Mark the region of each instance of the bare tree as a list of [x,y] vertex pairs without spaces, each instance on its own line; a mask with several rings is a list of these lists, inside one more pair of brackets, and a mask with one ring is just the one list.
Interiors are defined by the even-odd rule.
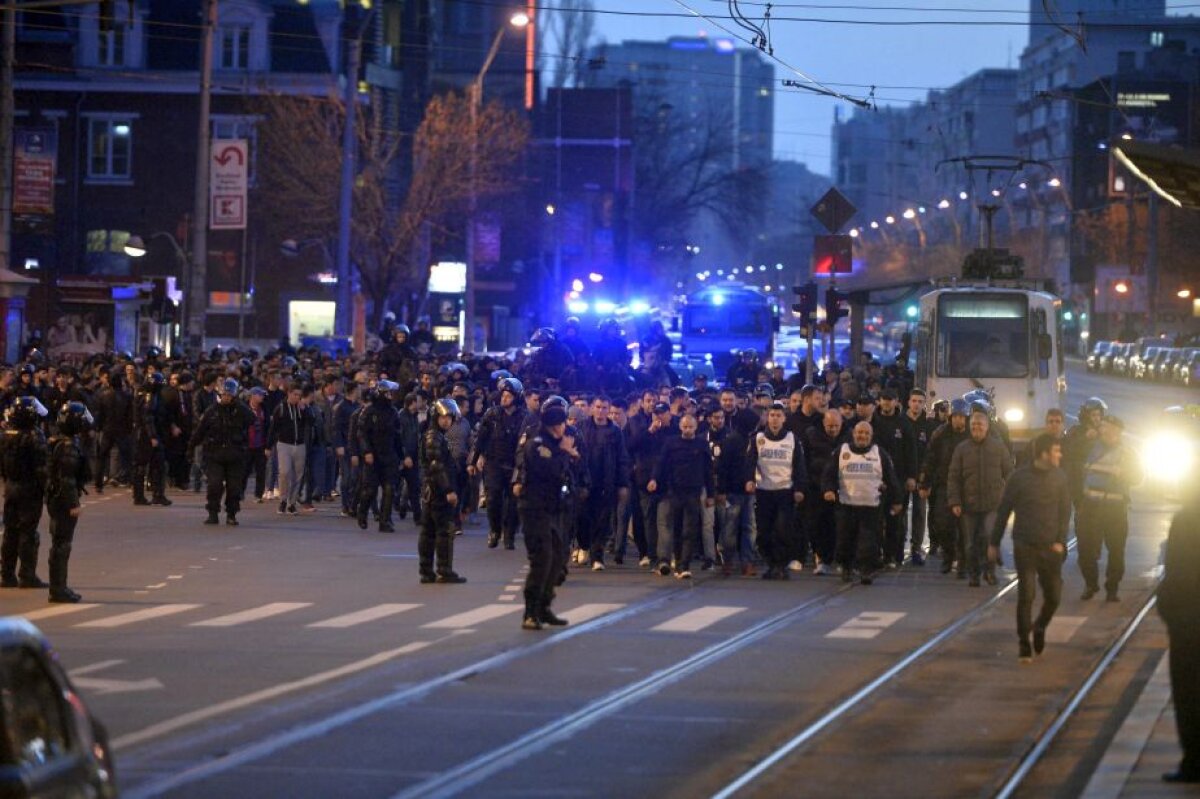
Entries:
[[593,38],[595,23],[594,5],[592,0],[561,0],[548,20],[548,28],[554,43],[553,55],[556,59],[552,73],[552,87],[557,88],[581,85],[580,75],[585,68],[584,57]]
[[[381,317],[389,297],[398,292],[418,292],[428,281],[429,265],[420,255],[420,244],[429,234],[459,235],[461,228],[450,218],[464,207],[472,189],[471,145],[474,137],[476,152],[473,180],[476,196],[481,199],[511,191],[513,169],[526,146],[529,128],[520,115],[493,102],[479,110],[472,129],[469,100],[459,94],[436,96],[426,107],[424,118],[411,141],[382,125],[372,107],[359,107],[358,135],[359,163],[353,195],[351,255],[365,294],[373,301],[375,316]],[[260,130],[259,206],[265,209],[268,227],[280,233],[324,240],[330,249],[337,229],[337,206],[344,107],[337,98],[320,99],[277,96],[269,99],[265,123]],[[389,180],[400,158],[412,158],[412,175],[401,203],[391,200]]]

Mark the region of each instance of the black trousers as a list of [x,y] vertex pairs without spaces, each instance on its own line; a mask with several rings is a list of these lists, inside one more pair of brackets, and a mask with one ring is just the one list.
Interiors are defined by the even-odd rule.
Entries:
[[515,498],[512,493],[511,484],[513,469],[485,466],[484,489],[487,505],[487,515],[490,534],[501,535],[506,543],[514,541],[519,521]]
[[946,491],[944,487],[932,490],[928,502],[928,524],[931,544],[935,544],[941,549],[943,559],[955,560],[957,550],[957,522],[946,500]]
[[419,571],[424,576],[450,574],[453,570],[453,556],[455,509],[448,506],[428,503],[421,519],[418,540]]
[[148,441],[138,445],[135,457],[135,466],[133,472],[133,495],[135,499],[145,500],[145,485],[148,478],[153,498],[159,498],[165,496],[165,454],[160,441],[160,446],[152,447]]
[[548,603],[552,597],[562,565],[567,560],[561,532],[555,528],[561,516],[559,512],[530,508],[521,508],[520,513],[522,533],[529,562],[529,567],[524,590],[527,603]]
[[207,484],[206,511],[215,516],[221,509],[222,494],[224,494],[224,505],[226,513],[232,517],[240,511],[240,500],[244,488],[247,456],[240,452],[209,452],[206,457],[205,471]]
[[67,588],[68,576],[68,565],[78,518],[71,516],[70,508],[55,507],[48,509],[51,544],[49,556],[49,582],[51,592]]
[[897,563],[902,563],[904,559],[904,552],[907,535],[907,511],[910,494],[905,492],[902,510],[897,515],[886,514],[884,521],[884,543],[883,550],[885,559],[893,560]]
[[610,537],[614,531],[615,516],[617,508],[617,498],[615,490],[604,492],[593,489],[584,505],[584,510],[578,532],[581,547],[586,548],[592,561],[603,562],[605,549]]
[[881,506],[862,506],[840,505],[836,509],[837,531],[837,562],[845,569],[858,568],[863,574],[871,574],[879,568],[880,536],[883,527],[882,510]]
[[673,535],[678,535],[675,548],[678,554],[676,560],[676,570],[680,572],[689,570],[695,547],[699,540],[702,528],[703,501],[700,493],[678,492],[668,494],[670,527]]
[[420,472],[416,465],[410,468],[401,468],[399,472],[399,481],[404,484],[406,492],[405,502],[408,511],[412,513],[414,521],[420,519],[421,507],[421,489]]
[[257,500],[262,498],[264,493],[267,461],[264,448],[248,449],[244,471],[244,483],[252,473],[255,479],[254,496]]
[[807,495],[803,507],[805,523],[813,551],[822,564],[830,565],[834,563],[837,543],[835,504],[824,500],[818,487],[813,486]]
[[19,564],[19,577],[24,580],[32,578],[36,573],[40,536],[37,528],[41,518],[44,498],[44,487],[38,484],[9,481],[6,485],[3,512],[4,531],[0,544],[0,576],[9,581],[17,577]]
[[757,546],[769,568],[777,569],[784,568],[794,556],[796,531],[795,514],[796,509],[792,489],[768,491],[759,490],[754,495],[757,532]]
[[1190,626],[1185,630],[1169,628],[1169,667],[1178,736],[1183,754],[1179,771],[1192,776],[1200,776],[1200,675],[1200,636],[1194,627]]
[[358,511],[360,518],[365,518],[381,487],[382,493],[379,518],[381,524],[390,524],[396,488],[399,477],[399,464],[393,461],[381,462],[377,459],[372,465],[361,464],[361,487]]
[[[1047,547],[1018,543],[1014,543],[1014,557],[1018,580],[1017,627],[1019,641],[1027,641],[1032,629],[1046,630],[1061,600],[1062,588],[1062,577],[1061,573],[1064,557]],[[1039,584],[1043,595],[1042,606],[1036,620],[1032,620],[1032,608]]]
[[1116,592],[1125,570],[1125,551],[1128,534],[1128,515],[1126,502],[1085,499],[1080,502],[1076,523],[1078,543],[1077,553],[1079,568],[1087,586],[1094,589],[1099,587],[1099,571],[1098,564],[1102,548],[1107,550],[1105,589],[1109,592]]

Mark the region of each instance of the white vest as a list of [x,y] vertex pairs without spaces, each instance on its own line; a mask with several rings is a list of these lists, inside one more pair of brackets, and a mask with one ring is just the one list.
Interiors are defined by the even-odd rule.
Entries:
[[861,454],[853,452],[849,444],[843,444],[838,451],[838,488],[840,504],[851,506],[868,507],[878,507],[881,500],[884,478],[882,459],[877,445],[872,445],[868,452]]
[[757,454],[756,483],[758,489],[768,491],[793,489],[792,474],[794,453],[797,445],[793,433],[788,431],[782,439],[775,441],[768,438],[761,432],[756,435]]

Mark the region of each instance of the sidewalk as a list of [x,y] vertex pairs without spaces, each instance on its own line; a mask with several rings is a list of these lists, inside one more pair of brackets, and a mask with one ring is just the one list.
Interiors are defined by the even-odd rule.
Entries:
[[1194,797],[1200,796],[1200,785],[1176,785],[1162,782],[1162,774],[1176,770],[1181,756],[1170,695],[1170,684],[1167,653],[1164,652],[1160,663],[1110,745],[1081,796],[1087,799]]

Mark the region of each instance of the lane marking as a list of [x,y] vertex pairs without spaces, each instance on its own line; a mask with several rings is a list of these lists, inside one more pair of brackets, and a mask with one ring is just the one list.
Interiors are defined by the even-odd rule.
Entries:
[[1085,616],[1055,616],[1046,629],[1046,642],[1057,644],[1066,644],[1089,618]]
[[85,675],[125,663],[126,661],[122,659],[113,659],[111,660],[106,660],[73,669],[68,674],[73,678]]
[[178,575],[168,575],[167,579],[170,580],[179,580],[183,579],[184,575],[180,574]]
[[580,624],[595,618],[598,618],[612,612],[622,609],[626,605],[622,604],[596,603],[587,603],[571,609],[563,613],[562,617],[572,624]]
[[502,617],[519,609],[511,605],[489,604],[473,610],[457,614],[421,626],[426,629],[462,629],[472,627],[478,624]]
[[94,603],[90,604],[86,603],[72,604],[57,605],[27,612],[19,615],[29,621],[35,621],[46,619],[99,607],[101,605]]
[[201,607],[199,604],[165,604],[104,618],[75,625],[78,628],[98,628],[111,629],[165,616],[181,613]]
[[166,581],[161,583],[146,586],[146,588],[152,590],[159,589],[163,588],[167,586]]
[[868,640],[873,639],[908,614],[900,612],[865,612],[859,614],[825,635],[826,638]]
[[209,627],[230,627],[272,617],[311,606],[312,603],[296,602],[276,602],[239,612],[191,623],[190,626]]
[[[114,739],[111,744],[117,749],[128,747],[145,741],[155,739],[180,729],[225,713],[241,709],[289,693],[314,686],[368,669],[407,654],[417,652],[439,642],[433,641],[419,641],[407,644],[401,647],[377,653],[364,659],[293,681],[283,683],[177,716]],[[136,790],[126,795],[138,795]]]
[[498,601],[512,602],[516,601],[518,597],[514,594],[505,594],[497,597]]
[[1106,751],[1081,795],[1081,799],[1118,799],[1123,792],[1158,722],[1171,698],[1169,663],[1169,653],[1164,653],[1150,680],[1146,685],[1133,708],[1122,724]]
[[385,603],[369,608],[335,617],[306,625],[311,628],[332,628],[343,629],[423,607],[419,604]]
[[681,633],[698,632],[724,619],[745,611],[746,607],[714,606],[706,606],[682,614],[651,628],[651,632],[674,632]]
[[522,585],[518,584],[513,585],[506,585],[503,589],[504,592],[514,592],[522,590]]

